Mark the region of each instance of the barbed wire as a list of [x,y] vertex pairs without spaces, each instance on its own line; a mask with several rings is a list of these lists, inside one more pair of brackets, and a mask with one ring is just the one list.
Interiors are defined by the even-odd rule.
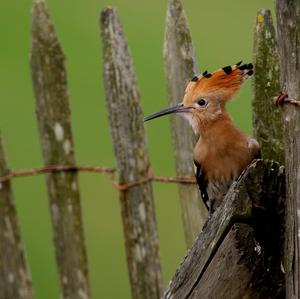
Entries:
[[191,176],[158,176],[154,175],[150,167],[149,169],[147,177],[138,181],[129,182],[125,183],[119,183],[114,180],[113,176],[116,172],[116,168],[101,166],[79,165],[50,165],[45,167],[22,169],[9,171],[6,175],[0,176],[0,184],[11,180],[15,178],[22,177],[34,176],[42,174],[64,172],[77,172],[100,173],[110,175],[113,181],[113,185],[117,190],[121,191],[125,191],[128,189],[151,181],[165,183],[195,184],[196,182],[195,178]]

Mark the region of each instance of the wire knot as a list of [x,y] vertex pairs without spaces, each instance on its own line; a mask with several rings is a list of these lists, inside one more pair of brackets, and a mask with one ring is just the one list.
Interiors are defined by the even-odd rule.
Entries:
[[131,188],[145,184],[152,181],[154,179],[154,175],[152,169],[153,168],[149,165],[147,168],[147,176],[141,180],[129,182],[123,183],[118,183],[114,181],[113,184],[116,189],[120,192],[124,192]]
[[274,102],[277,107],[282,106],[287,103],[298,105],[300,106],[300,100],[293,99],[289,98],[288,94],[285,92],[280,92],[280,94],[272,99],[274,99]]

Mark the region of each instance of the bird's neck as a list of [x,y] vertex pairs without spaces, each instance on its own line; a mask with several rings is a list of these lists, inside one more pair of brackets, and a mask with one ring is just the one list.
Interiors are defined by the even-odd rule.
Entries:
[[222,111],[218,116],[212,120],[200,122],[199,125],[199,135],[202,140],[206,140],[208,141],[213,137],[218,136],[218,138],[222,138],[223,134],[222,135],[222,131],[227,131],[229,130],[233,132],[235,131],[239,131],[239,130],[233,122],[230,116],[227,112],[228,111]]
[[228,113],[225,112],[219,115],[218,119],[208,124],[200,129],[200,135],[194,150],[194,157],[196,161],[200,162],[206,158],[208,151],[210,154],[209,156],[211,160],[216,156],[222,155],[222,153],[226,152],[228,148],[232,148],[233,145],[244,144],[246,136],[233,122]]

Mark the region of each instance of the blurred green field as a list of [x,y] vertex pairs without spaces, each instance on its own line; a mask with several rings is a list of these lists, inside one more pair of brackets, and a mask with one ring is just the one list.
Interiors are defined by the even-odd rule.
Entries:
[[[117,7],[120,18],[128,38],[135,65],[142,98],[142,105],[145,113],[150,113],[166,106],[166,91],[163,70],[162,47],[164,32],[164,23],[167,1],[109,0],[64,1],[49,0],[48,5],[67,58],[67,62],[74,137],[77,161],[82,164],[95,164],[114,166],[114,160],[103,91],[101,52],[98,21],[101,8],[110,5]],[[32,1],[0,0],[0,128],[3,132],[10,167],[14,169],[41,166],[42,162],[38,134],[29,66],[30,40],[30,13]],[[85,231],[87,242],[92,298],[131,298],[125,259],[121,221],[117,194],[108,178],[95,174],[80,174],[80,181]],[[220,0],[200,1],[184,0],[184,4],[195,44],[199,69],[213,71],[218,68],[242,60],[246,62],[251,61],[252,38],[256,11],[260,8],[273,8],[273,0],[253,0],[249,1],[231,0],[224,1]],[[22,233],[31,270],[36,297],[40,299],[50,299],[59,298],[58,287],[46,190],[44,177],[15,179],[13,183]],[[175,186],[155,184],[155,200],[161,247],[161,252],[165,284],[170,279],[185,252],[178,200]],[[169,119],[165,117],[147,125],[151,163],[157,175],[174,175],[174,167],[170,136]],[[236,122],[244,131],[251,133],[251,112],[250,108],[251,84],[249,80],[228,108]]]

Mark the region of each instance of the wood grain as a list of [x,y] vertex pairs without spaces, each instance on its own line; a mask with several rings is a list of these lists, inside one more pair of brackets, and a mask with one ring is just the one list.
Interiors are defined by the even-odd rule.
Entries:
[[[57,37],[44,0],[36,0],[33,5],[32,22],[31,68],[34,92],[36,100],[36,110],[44,163],[47,166],[55,164],[70,165],[76,165],[72,132],[71,127],[71,118],[69,106],[69,94],[67,84],[67,77],[65,65],[65,57]],[[62,297],[75,299],[90,298],[87,260],[81,211],[78,177],[77,172],[62,172],[60,173],[52,173],[47,175],[47,183],[50,209],[53,228],[56,259],[59,275]]]
[[140,104],[140,98],[133,65],[125,37],[115,9],[107,8],[102,11],[100,23],[103,51],[103,69],[107,107],[108,109],[110,126],[117,166],[117,172],[119,184],[128,184],[139,181],[144,181],[144,184],[138,184],[120,193],[120,200],[127,256],[128,270],[131,286],[133,299],[149,299],[160,298],[162,289],[162,278],[159,251],[159,245],[153,197],[152,184],[147,178],[150,165],[146,140],[146,136],[143,119],[143,114]]

